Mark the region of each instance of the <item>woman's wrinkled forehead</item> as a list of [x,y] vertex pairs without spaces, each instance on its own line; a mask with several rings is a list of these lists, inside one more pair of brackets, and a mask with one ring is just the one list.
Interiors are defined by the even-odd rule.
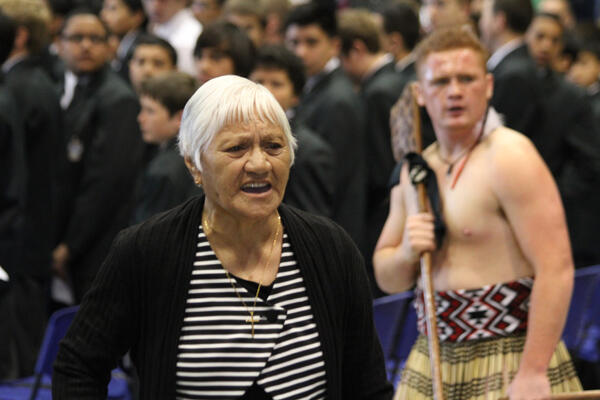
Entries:
[[248,121],[239,121],[229,124],[224,125],[214,136],[213,141],[220,140],[233,136],[241,136],[247,134],[259,133],[262,137],[276,137],[278,136],[286,140],[283,128],[277,124],[273,123],[269,121],[256,118]]
[[287,142],[284,130],[277,121],[272,121],[268,118],[255,115],[251,118],[247,119],[235,119],[228,121],[216,132],[209,145],[217,141],[226,139],[237,136],[241,136],[245,134],[253,134],[257,132],[261,134],[261,136],[281,136]]
[[274,110],[269,107],[257,107],[255,104],[249,107],[233,107],[229,109],[226,116],[222,119],[223,123],[220,130],[230,126],[249,125],[254,125],[258,123],[273,125],[283,129],[280,125],[277,115]]

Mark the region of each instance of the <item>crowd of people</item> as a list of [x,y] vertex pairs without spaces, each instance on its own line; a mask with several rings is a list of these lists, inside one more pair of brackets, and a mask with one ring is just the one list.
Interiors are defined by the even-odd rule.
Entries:
[[[444,291],[438,301],[463,295],[459,291],[497,285],[496,291],[513,290],[531,300],[530,331],[521,323],[503,345],[524,353],[510,368],[512,393],[579,388],[563,348],[555,353],[571,293],[572,269],[600,263],[600,248],[593,241],[600,217],[600,27],[575,16],[567,0],[423,0],[353,1],[219,0],[0,0],[0,224],[0,316],[9,323],[0,325],[0,380],[31,375],[49,312],[67,303],[84,305],[75,325],[81,335],[67,341],[58,364],[57,392],[67,397],[101,392],[106,370],[79,375],[76,386],[66,380],[69,366],[99,358],[107,368],[128,349],[140,373],[142,390],[160,397],[176,392],[195,398],[195,383],[182,378],[203,368],[168,364],[166,385],[157,380],[159,358],[193,358],[180,330],[202,330],[191,322],[201,314],[184,303],[206,301],[198,293],[230,290],[241,302],[237,318],[250,313],[247,335],[264,334],[262,366],[229,372],[254,377],[240,385],[256,396],[291,396],[298,387],[283,390],[265,370],[279,369],[280,342],[267,340],[269,335],[291,335],[302,345],[324,350],[303,352],[316,363],[295,365],[285,372],[301,380],[310,375],[310,396],[385,398],[392,393],[381,373],[381,355],[372,329],[348,329],[353,324],[370,325],[370,298],[415,287],[419,253],[433,250],[436,290]],[[419,103],[426,161],[437,176],[438,213],[417,213],[407,164],[398,155],[394,127],[414,125],[411,113],[394,112],[405,99],[413,97]],[[423,337],[419,338],[398,396],[413,399],[421,392]],[[291,275],[294,290],[308,293],[296,311],[305,313],[297,325],[287,326],[286,302],[267,301],[285,295],[286,273]],[[220,262],[225,275],[215,274],[185,296],[195,264]],[[150,346],[157,346],[163,326],[151,318],[162,313],[173,343],[150,356]],[[352,367],[372,365],[371,374],[359,379],[338,364],[347,358]],[[560,372],[550,382],[532,372],[539,362]],[[223,340],[221,345],[246,355],[247,338],[240,342]],[[342,335],[350,346],[364,346],[355,354],[333,342],[332,335]],[[236,199],[231,185],[238,185],[256,204]],[[296,262],[307,269],[302,273],[282,267]],[[195,253],[195,247],[209,246],[213,254]],[[347,310],[335,295],[353,299]],[[551,300],[554,316],[539,310]],[[167,274],[160,271],[163,262],[177,267]],[[264,326],[252,313],[264,308]],[[252,110],[242,92],[258,101]],[[475,263],[492,260],[473,275]],[[466,119],[458,130],[450,119]],[[136,281],[148,273],[146,287]],[[229,311],[210,316],[228,319]],[[342,276],[348,285],[330,282]],[[311,328],[311,335],[292,335]],[[240,131],[253,132],[242,141]],[[265,152],[264,163],[254,153]],[[89,328],[90,320],[103,332]],[[215,105],[228,103],[224,112]]]

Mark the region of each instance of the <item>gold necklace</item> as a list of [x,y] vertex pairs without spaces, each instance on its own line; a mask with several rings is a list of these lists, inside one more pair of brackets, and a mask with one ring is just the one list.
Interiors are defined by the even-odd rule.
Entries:
[[[257,301],[268,264],[271,259],[278,236],[281,223],[281,219],[278,213],[277,228],[273,240],[267,262],[263,268],[262,276],[258,284],[256,293],[254,297],[252,309],[249,308],[239,293],[230,275],[228,270],[224,268],[227,277],[236,295],[245,308],[249,315],[249,317],[244,321],[251,324],[251,335],[254,339],[254,324],[260,322],[260,317],[254,315]],[[208,219],[203,219],[202,222],[203,229],[206,235],[214,229],[208,224]]]

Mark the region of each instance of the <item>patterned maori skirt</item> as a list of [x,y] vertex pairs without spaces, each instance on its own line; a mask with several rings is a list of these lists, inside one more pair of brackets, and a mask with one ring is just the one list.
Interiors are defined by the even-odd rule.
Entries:
[[[496,399],[506,396],[506,390],[518,369],[525,341],[529,298],[533,281],[530,277],[511,282],[487,286],[478,289],[436,292],[435,296],[440,344],[441,369],[445,399],[449,400],[486,399]],[[414,400],[429,399],[433,397],[422,294],[418,290],[416,303],[420,334],[408,358],[394,400],[405,399]],[[582,388],[563,342],[556,347],[547,372],[553,393],[580,391]]]

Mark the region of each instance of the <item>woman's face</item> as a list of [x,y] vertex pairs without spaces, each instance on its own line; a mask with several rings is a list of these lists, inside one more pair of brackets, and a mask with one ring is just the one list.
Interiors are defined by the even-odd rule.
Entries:
[[283,130],[278,126],[260,121],[257,119],[250,123],[226,126],[217,134],[201,157],[203,171],[190,170],[196,179],[199,175],[206,197],[206,206],[217,212],[224,212],[240,219],[247,218],[251,219],[264,218],[275,212],[283,198],[289,174],[291,155]]

